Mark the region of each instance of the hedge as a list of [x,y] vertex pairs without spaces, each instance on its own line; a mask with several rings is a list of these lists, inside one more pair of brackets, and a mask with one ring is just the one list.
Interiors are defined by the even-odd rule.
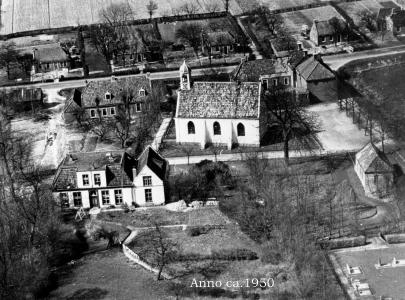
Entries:
[[213,260],[231,260],[229,261],[238,260],[254,260],[258,259],[257,253],[248,249],[223,249],[221,250],[213,251],[211,255],[204,255],[197,253],[191,253],[185,254],[176,252],[172,252],[168,255],[171,261],[176,261],[181,262],[190,261]]
[[356,247],[366,245],[366,236],[361,235],[363,236],[352,237],[338,238],[339,239],[324,240],[318,241],[318,242],[323,249],[332,249],[345,248]]
[[401,233],[403,234],[388,234],[384,235],[384,240],[385,238],[386,242],[390,244],[405,243],[405,233]]

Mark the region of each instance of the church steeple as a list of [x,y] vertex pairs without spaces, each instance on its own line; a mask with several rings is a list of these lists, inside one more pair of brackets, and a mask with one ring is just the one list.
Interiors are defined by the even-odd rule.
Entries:
[[179,70],[180,76],[180,89],[183,90],[190,90],[191,86],[191,68],[187,65],[185,59],[182,65],[181,65]]

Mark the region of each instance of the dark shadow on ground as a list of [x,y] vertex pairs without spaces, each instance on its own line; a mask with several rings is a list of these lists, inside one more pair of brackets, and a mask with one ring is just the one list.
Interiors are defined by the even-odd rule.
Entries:
[[64,298],[62,299],[69,300],[84,300],[82,299],[91,300],[96,300],[101,299],[107,295],[108,291],[98,288],[90,288],[88,289],[81,289],[75,292],[70,296]]

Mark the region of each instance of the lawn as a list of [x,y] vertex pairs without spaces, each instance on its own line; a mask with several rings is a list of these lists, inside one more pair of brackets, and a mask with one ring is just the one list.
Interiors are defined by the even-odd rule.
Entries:
[[342,2],[337,5],[354,21],[352,22],[358,26],[360,23],[360,18],[359,14],[365,11],[371,12],[377,14],[379,10],[383,6],[376,0],[361,0],[363,1],[347,2]]
[[214,225],[224,225],[230,222],[227,217],[222,214],[217,207],[206,207],[193,210],[189,210],[185,212],[175,212],[162,208],[156,207],[158,208],[153,208],[141,210],[137,210],[132,212],[103,212],[97,216],[101,220],[121,223],[125,226],[142,227],[153,227],[156,223],[160,225],[182,225],[184,224],[193,226]]

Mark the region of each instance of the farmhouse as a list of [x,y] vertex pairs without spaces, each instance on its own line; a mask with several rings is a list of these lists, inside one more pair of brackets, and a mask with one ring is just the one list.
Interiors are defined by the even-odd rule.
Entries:
[[[341,20],[342,19],[335,18],[337,24],[332,24],[331,20],[324,20],[322,21],[314,20],[310,32],[310,40],[317,46],[319,46],[331,44],[344,41],[347,41],[348,37],[347,34],[343,34],[341,29],[343,29],[346,25],[345,21]],[[338,25],[340,29],[336,28]]]
[[379,197],[384,197],[390,194],[394,185],[394,168],[386,155],[371,142],[368,144],[360,151],[356,154],[355,171],[360,180],[367,195]]
[[118,206],[123,205],[152,206],[165,204],[164,183],[166,179],[167,163],[161,156],[150,147],[147,147],[139,157],[138,159],[134,159],[127,152],[107,152],[73,153],[67,155],[60,165],[53,182],[53,193],[56,200],[60,203],[62,208],[76,208],[81,207],[85,208]]
[[67,54],[61,47],[59,44],[51,44],[47,45],[37,46],[32,49],[34,65],[33,63],[33,74],[38,73],[59,72],[66,73],[70,66],[69,56]]
[[208,32],[206,37],[202,44],[202,52],[206,55],[227,55],[233,52],[237,45],[235,37],[229,32],[225,31],[216,31],[212,32]]
[[35,110],[43,105],[44,94],[41,88],[18,88],[20,89],[4,90],[0,91],[0,103],[5,104],[9,107],[12,107],[14,111],[18,112],[21,111]]
[[191,70],[184,62],[180,69],[180,88],[178,96],[175,120],[176,128],[176,142],[181,144],[186,143],[198,143],[203,149],[207,144],[224,145],[231,149],[234,144],[246,146],[260,146],[260,142],[261,138],[265,132],[265,110],[260,98],[260,83],[256,82],[191,82]]
[[288,87],[293,85],[293,71],[288,63],[288,59],[284,58],[279,58],[277,59],[268,59],[249,61],[242,62],[236,70],[233,76],[234,80],[238,81],[249,82],[260,82],[262,91],[266,90],[273,86],[280,86],[280,85]]
[[64,111],[64,118],[66,122],[70,122],[76,119],[79,113],[84,112],[87,118],[94,119],[110,119],[117,116],[124,111],[129,113],[131,119],[137,119],[143,112],[151,110],[154,106],[151,95],[152,89],[150,79],[146,76],[142,76],[119,78],[113,76],[109,79],[97,81],[93,81],[87,84],[83,91],[76,90],[66,104]]

